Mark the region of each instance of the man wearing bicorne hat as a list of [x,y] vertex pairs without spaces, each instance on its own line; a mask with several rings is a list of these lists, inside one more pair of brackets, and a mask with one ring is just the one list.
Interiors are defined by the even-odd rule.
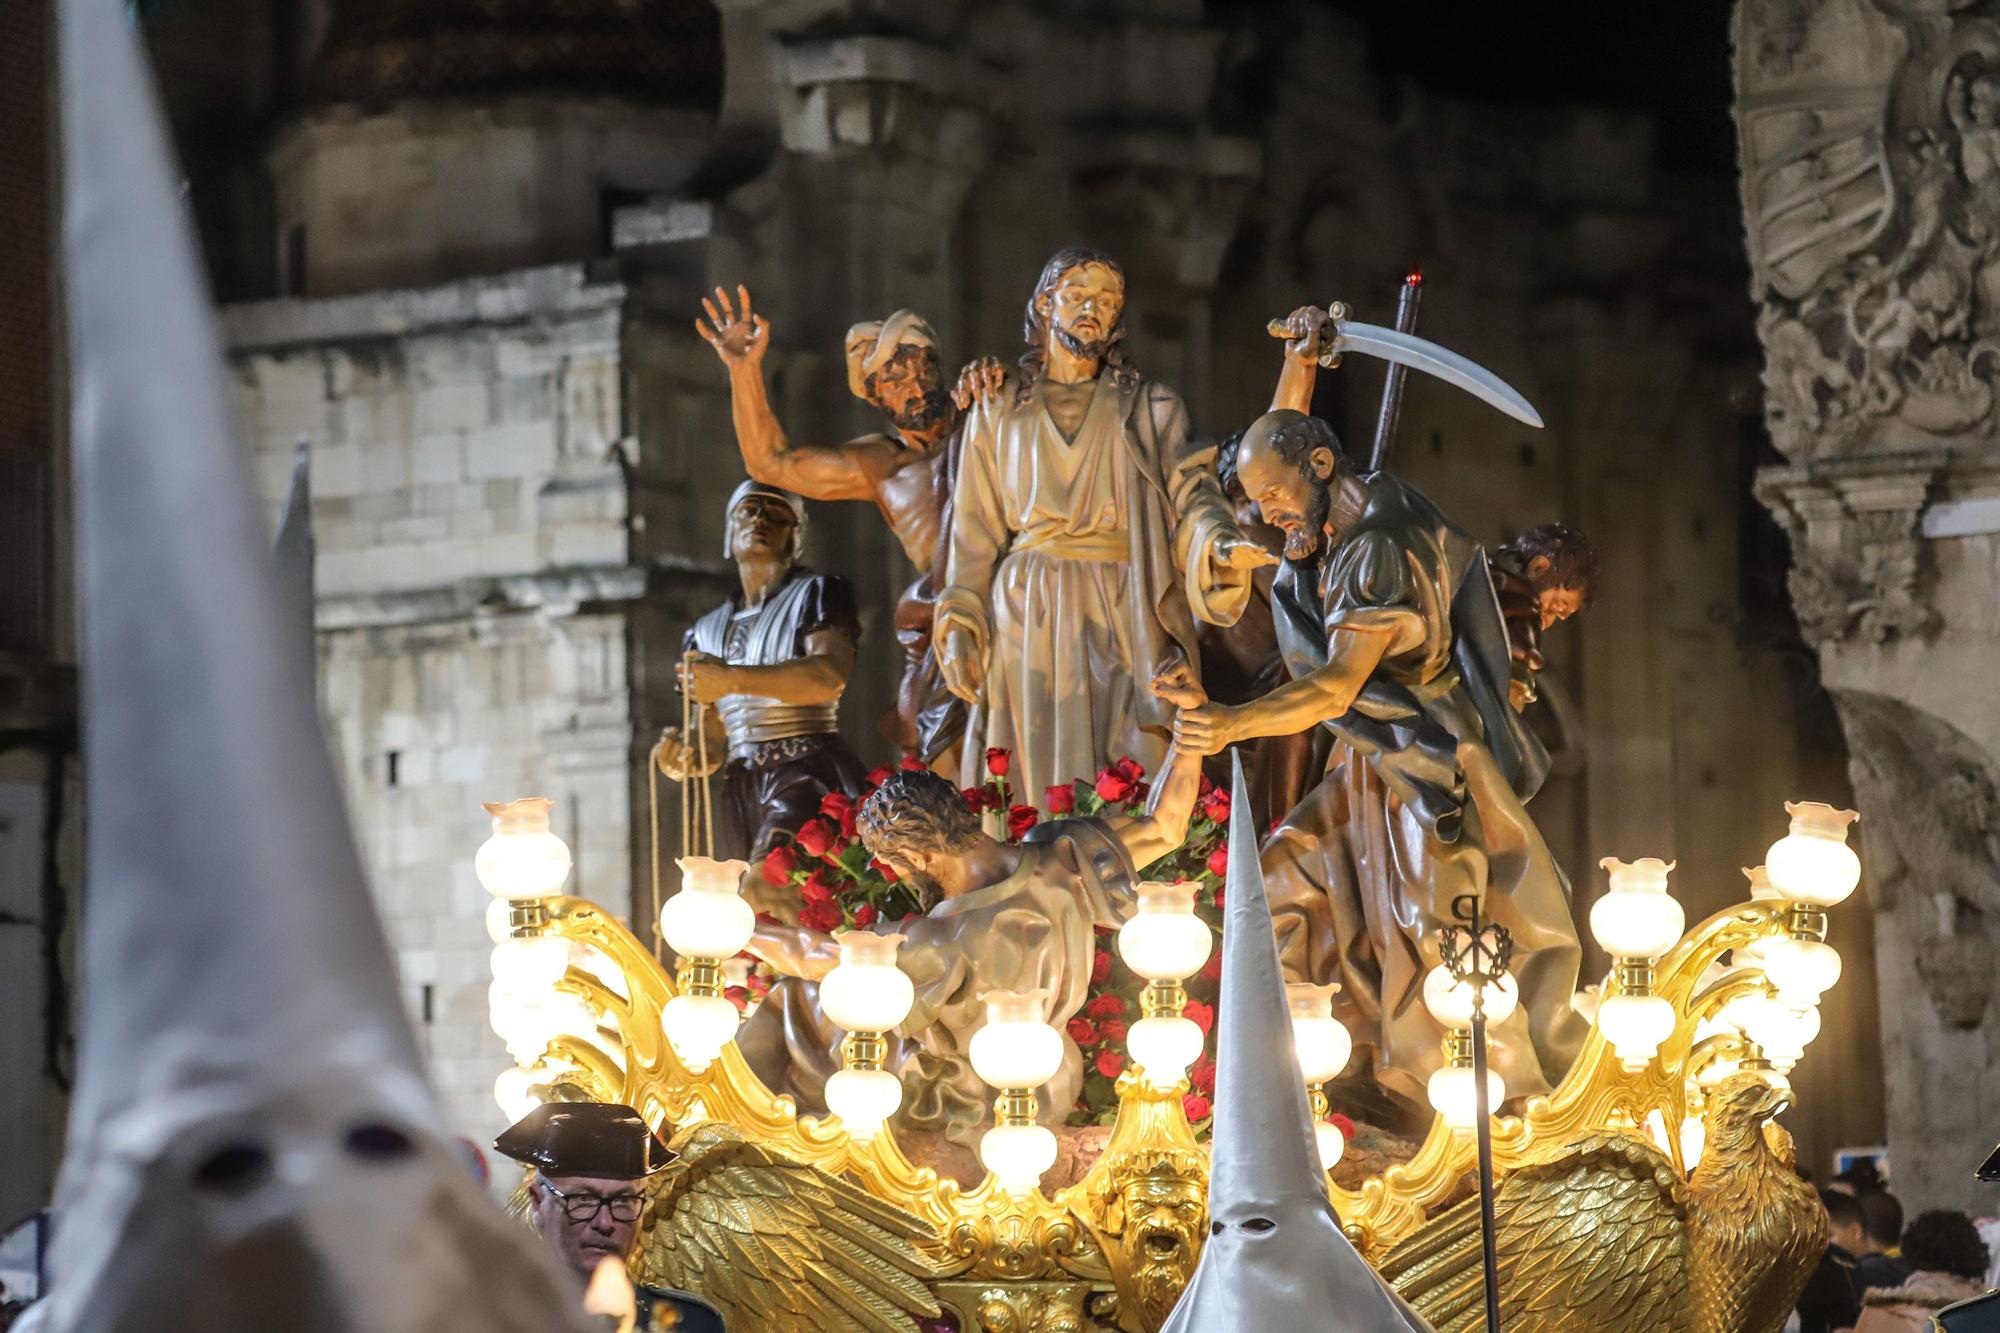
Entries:
[[[676,1158],[631,1106],[589,1102],[544,1103],[500,1135],[493,1146],[501,1153],[536,1169],[527,1186],[527,1215],[537,1231],[587,1284],[607,1258],[627,1264],[638,1244],[641,1218],[649,1201],[648,1182]],[[640,1330],[676,1330],[680,1333],[723,1333],[725,1322],[713,1306],[688,1292],[641,1286],[636,1291]]]

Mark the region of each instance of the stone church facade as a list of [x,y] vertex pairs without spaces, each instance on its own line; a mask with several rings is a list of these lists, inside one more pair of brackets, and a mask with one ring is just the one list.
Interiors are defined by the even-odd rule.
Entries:
[[[1226,434],[1266,405],[1279,360],[1264,320],[1337,297],[1384,321],[1403,271],[1421,262],[1428,285],[1423,331],[1489,365],[1527,392],[1551,424],[1534,434],[1437,385],[1413,385],[1394,463],[1486,541],[1561,517],[1594,535],[1607,571],[1596,606],[1549,638],[1557,773],[1535,810],[1588,907],[1602,855],[1678,857],[1677,888],[1695,918],[1743,896],[1739,873],[1780,831],[1784,796],[1846,797],[1838,747],[1813,730],[1819,698],[1772,583],[1784,546],[1744,498],[1759,448],[1755,351],[1728,183],[1665,173],[1646,119],[1578,109],[1492,110],[1376,79],[1358,26],[1313,4],[1226,11],[1189,0],[1100,4],[687,0],[636,11],[601,0],[236,0],[161,13],[151,28],[219,292],[240,405],[274,506],[296,438],[313,444],[320,661],[327,722],[423,1038],[468,1133],[496,1127],[489,1085],[506,1058],[486,1026],[485,898],[470,874],[487,800],[546,793],[578,858],[573,889],[644,921],[651,900],[645,751],[678,709],[670,674],[682,627],[726,590],[718,511],[740,475],[722,369],[691,327],[703,291],[744,282],[773,323],[772,400],[794,438],[846,438],[871,424],[846,391],[839,339],[847,324],[909,305],[938,328],[949,361],[1019,354],[1020,309],[1043,258],[1076,241],[1114,252],[1129,271],[1131,347],[1147,372],[1181,389],[1199,432]],[[888,756],[872,729],[895,679],[889,610],[908,573],[877,515],[864,505],[815,505],[807,558],[854,579],[864,610],[864,654],[843,709],[845,731],[870,762]],[[1870,933],[1859,918],[1835,925],[1850,968],[1826,1018],[1853,1043],[1803,1066],[1802,1145],[1816,1154],[1879,1134],[1879,1110],[1848,1094],[1875,1083]],[[1354,441],[1371,432],[1381,372],[1352,362],[1323,383],[1317,409]]]

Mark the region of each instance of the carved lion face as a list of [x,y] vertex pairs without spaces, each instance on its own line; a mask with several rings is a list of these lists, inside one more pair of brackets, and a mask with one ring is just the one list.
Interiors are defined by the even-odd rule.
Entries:
[[1123,1215],[1123,1250],[1143,1322],[1154,1327],[1172,1310],[1193,1270],[1198,1254],[1198,1242],[1205,1219],[1205,1204],[1199,1182],[1179,1176],[1145,1176],[1127,1182],[1117,1198]]

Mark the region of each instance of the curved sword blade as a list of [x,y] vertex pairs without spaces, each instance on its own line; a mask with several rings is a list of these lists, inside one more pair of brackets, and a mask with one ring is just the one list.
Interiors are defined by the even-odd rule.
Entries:
[[1526,398],[1497,375],[1465,357],[1428,340],[1385,327],[1344,320],[1338,324],[1334,350],[1359,352],[1417,369],[1461,388],[1515,419],[1539,429],[1544,426],[1542,418]]

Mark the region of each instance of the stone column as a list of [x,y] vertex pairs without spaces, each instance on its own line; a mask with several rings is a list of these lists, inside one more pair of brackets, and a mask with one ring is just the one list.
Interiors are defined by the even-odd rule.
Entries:
[[1787,464],[1764,471],[1756,489],[1792,537],[1792,600],[1847,732],[1866,871],[1860,900],[1875,913],[1889,1139],[1895,1188],[1910,1209],[1945,1206],[1991,1212],[1996,1198],[1970,1179],[2000,1129],[2000,1051],[1992,1040],[2000,912],[2000,716],[1991,680],[2000,654],[2000,462],[1994,381],[2000,358],[2000,24],[1956,6],[1909,7],[1870,0],[1744,0],[1736,17],[1737,104],[1747,236],[1764,350],[1767,425]]

